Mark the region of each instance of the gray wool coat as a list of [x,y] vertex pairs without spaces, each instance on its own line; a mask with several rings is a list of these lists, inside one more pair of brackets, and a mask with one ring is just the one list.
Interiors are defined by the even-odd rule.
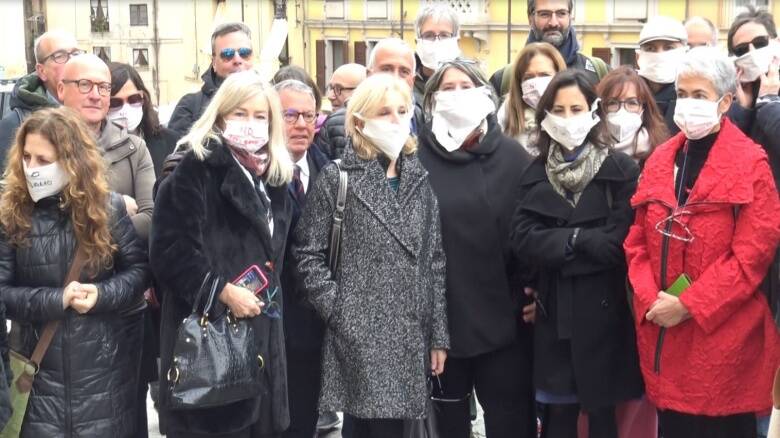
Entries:
[[383,166],[376,160],[362,160],[349,145],[345,150],[341,166],[349,174],[340,264],[334,278],[328,266],[327,258],[333,213],[338,190],[338,171],[334,163],[324,167],[307,197],[307,205],[296,228],[293,254],[298,264],[299,281],[304,292],[326,324],[322,358],[322,375],[319,407],[321,411],[343,411],[361,418],[421,418],[425,416],[427,391],[426,380],[430,366],[430,349],[435,348],[449,349],[449,340],[445,294],[445,261],[441,240],[438,205],[424,169],[414,154],[400,158],[400,185],[396,194],[389,186]]

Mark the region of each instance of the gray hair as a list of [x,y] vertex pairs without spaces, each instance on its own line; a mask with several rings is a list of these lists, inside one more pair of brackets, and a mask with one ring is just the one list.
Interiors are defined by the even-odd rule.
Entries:
[[316,98],[314,93],[311,87],[300,81],[295,79],[286,79],[274,85],[274,88],[278,94],[284,90],[288,90],[305,94],[310,95],[316,103]]
[[718,30],[712,22],[708,18],[701,16],[693,16],[684,21],[684,27],[691,23],[696,24],[704,24],[710,29],[712,36],[711,42],[713,46],[718,46],[718,38],[719,34]]
[[698,47],[690,50],[678,68],[675,83],[675,89],[680,77],[684,76],[688,77],[693,76],[701,77],[711,82],[717,93],[719,98],[728,93],[736,94],[736,69],[732,61],[718,49],[713,47]]
[[416,59],[414,50],[403,40],[394,37],[392,38],[385,38],[378,41],[370,53],[367,65],[367,69],[373,72],[376,58],[376,53],[381,49],[387,49],[402,52],[407,52],[412,62],[412,72],[416,71]]
[[77,43],[75,36],[69,32],[59,29],[53,29],[46,32],[37,37],[34,41],[34,54],[36,63],[40,63],[43,57],[48,55],[41,53],[42,50],[41,47],[42,42],[48,39],[70,39]]
[[435,22],[446,21],[450,23],[452,27],[452,34],[456,36],[459,35],[460,25],[459,18],[457,12],[447,4],[441,3],[432,3],[422,7],[418,13],[415,23],[415,30],[417,37],[421,37],[421,29],[424,23],[429,19],[433,19]]
[[465,58],[456,58],[455,60],[444,63],[433,73],[426,83],[422,105],[425,112],[430,113],[433,111],[435,94],[439,89],[445,73],[452,68],[456,68],[468,76],[474,84],[475,87],[485,87],[489,92],[491,100],[498,106],[495,90],[486,77],[484,73],[475,61]]
[[217,25],[212,33],[211,37],[211,41],[212,55],[215,55],[215,42],[217,38],[231,33],[238,32],[244,33],[251,41],[251,31],[249,27],[243,23],[239,22],[230,22]]

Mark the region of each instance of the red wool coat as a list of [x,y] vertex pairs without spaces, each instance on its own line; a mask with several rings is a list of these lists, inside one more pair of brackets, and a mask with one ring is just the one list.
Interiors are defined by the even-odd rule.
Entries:
[[[697,415],[719,416],[765,410],[771,407],[771,389],[774,372],[780,363],[780,338],[771,317],[767,301],[758,287],[766,273],[780,237],[780,203],[766,154],[725,117],[721,129],[681,214],[677,216],[695,238],[689,243],[669,238],[667,285],[671,285],[682,273],[689,274],[692,284],[679,298],[693,317],[666,331],[658,371],[654,366],[660,327],[644,318],[660,289],[660,264],[663,236],[655,227],[662,228],[677,202],[674,190],[674,164],[676,152],[686,143],[682,132],[657,148],[647,161],[636,192],[631,202],[636,209],[635,221],[624,244],[629,270],[629,278],[634,290],[634,306],[640,362],[648,396],[659,408]],[[687,235],[682,226],[674,224],[671,232],[679,236]]]

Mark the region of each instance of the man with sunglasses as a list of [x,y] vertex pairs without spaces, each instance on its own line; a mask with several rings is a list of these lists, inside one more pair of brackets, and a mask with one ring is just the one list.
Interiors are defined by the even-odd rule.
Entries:
[[253,51],[251,39],[251,32],[248,26],[239,22],[219,24],[211,34],[212,62],[208,70],[201,76],[203,83],[200,91],[188,94],[182,97],[175,108],[168,123],[168,127],[181,135],[185,135],[197,119],[201,116],[214,94],[226,77],[233,73],[247,70],[253,67]]
[[51,30],[38,37],[34,43],[34,53],[36,60],[36,71],[23,77],[16,83],[10,99],[10,107],[12,111],[0,121],[0,165],[5,159],[6,153],[13,141],[16,131],[27,116],[38,109],[50,107],[58,107],[60,103],[57,98],[57,85],[62,77],[65,63],[72,57],[85,53],[78,48],[78,44],[73,34],[60,30]]

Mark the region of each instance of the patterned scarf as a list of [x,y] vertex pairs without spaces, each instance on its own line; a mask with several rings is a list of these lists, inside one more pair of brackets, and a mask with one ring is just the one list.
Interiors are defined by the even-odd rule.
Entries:
[[264,146],[256,152],[252,153],[242,148],[231,145],[227,140],[225,144],[240,164],[256,177],[262,177],[267,170],[270,159],[268,151],[268,145]]
[[556,192],[562,196],[575,207],[584,190],[598,172],[608,153],[607,148],[596,148],[589,142],[580,147],[575,158],[567,160],[563,154],[563,148],[553,141],[551,143],[545,170],[549,180]]

